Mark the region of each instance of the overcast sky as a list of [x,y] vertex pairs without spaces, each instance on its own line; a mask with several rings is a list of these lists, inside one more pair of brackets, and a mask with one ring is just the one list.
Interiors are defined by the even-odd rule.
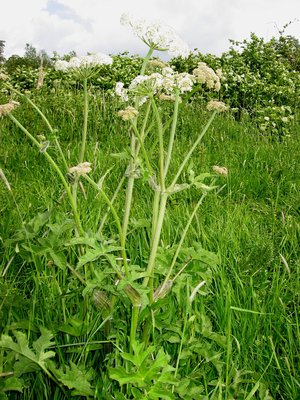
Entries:
[[6,40],[5,55],[6,59],[13,54],[23,55],[25,44],[30,43],[39,50],[45,49],[51,57],[54,50],[63,55],[74,49],[79,56],[90,52],[99,52],[114,54],[127,50],[132,54],[136,53],[145,54],[145,46],[139,39],[134,36],[129,27],[119,25],[121,13],[128,13],[135,18],[164,23],[172,27],[183,40],[187,42],[191,49],[197,48],[203,53],[210,53],[219,55],[230,47],[229,39],[241,40],[249,37],[251,31],[269,40],[273,36],[278,36],[278,30],[289,21],[294,21],[285,32],[300,39],[300,0],[142,0],[2,0],[0,8],[0,40]]

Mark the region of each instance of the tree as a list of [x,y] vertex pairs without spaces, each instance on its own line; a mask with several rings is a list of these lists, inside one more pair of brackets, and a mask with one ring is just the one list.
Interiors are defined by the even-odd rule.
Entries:
[[4,54],[3,56],[5,46],[5,42],[4,40],[0,40],[0,63],[2,63],[5,61]]

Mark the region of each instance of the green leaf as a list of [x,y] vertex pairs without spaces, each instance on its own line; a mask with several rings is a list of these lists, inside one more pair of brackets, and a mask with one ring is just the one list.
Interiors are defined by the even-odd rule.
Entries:
[[124,152],[115,153],[111,153],[110,156],[117,159],[124,160],[129,160],[131,159],[130,154],[126,151],[122,151]]
[[55,265],[61,269],[62,270],[66,270],[67,260],[64,254],[62,253],[55,252],[55,251],[51,249],[49,252],[49,254],[53,261]]
[[6,335],[1,336],[0,344],[0,348],[3,348],[11,350],[21,355],[34,363],[38,364],[41,368],[45,369],[45,362],[46,360],[55,356],[55,352],[51,351],[46,352],[45,350],[49,347],[54,345],[54,342],[51,341],[53,337],[52,333],[45,329],[41,327],[41,332],[42,334],[39,339],[32,343],[33,348],[35,352],[31,349],[29,347],[27,336],[23,333],[18,331],[14,332],[14,335],[17,341],[18,342],[14,342],[10,336]]
[[88,249],[84,255],[79,258],[79,262],[77,264],[76,269],[80,268],[87,263],[95,261],[102,256],[106,255],[107,253],[120,251],[122,247],[110,245],[99,245],[97,248],[93,249]]
[[94,391],[90,383],[94,376],[94,372],[92,369],[86,370],[82,365],[82,367],[70,362],[70,367],[66,365],[66,373],[61,369],[55,371],[58,380],[70,389],[75,389],[72,391],[72,395],[77,396],[75,395],[82,396],[94,396]]
[[1,398],[1,394],[2,394],[7,391],[15,391],[22,392],[23,390],[23,382],[19,379],[15,377],[1,378],[0,376],[0,400]]
[[176,399],[171,391],[172,390],[168,390],[161,388],[153,386],[148,393],[149,399],[156,400],[163,399],[167,400],[171,400]]
[[64,332],[73,336],[78,337],[82,335],[88,334],[91,328],[86,322],[79,318],[74,317],[70,317],[65,324],[61,325],[58,329],[59,331]]

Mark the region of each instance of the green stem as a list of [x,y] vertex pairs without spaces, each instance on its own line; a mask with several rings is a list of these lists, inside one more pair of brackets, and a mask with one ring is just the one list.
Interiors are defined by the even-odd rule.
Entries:
[[[147,269],[147,276],[145,276],[143,283],[144,288],[148,285],[150,277],[151,279],[153,279],[153,273],[155,265],[155,260],[161,233],[163,223],[166,207],[168,197],[168,193],[161,193],[160,204],[156,227],[154,235],[150,253]],[[150,298],[152,296],[151,292],[150,294]]]
[[189,228],[196,213],[198,209],[202,203],[207,194],[208,193],[203,193],[196,205],[186,225],[184,230],[181,235],[181,238],[177,246],[177,248],[172,260],[172,261],[167,274],[161,287],[160,292],[164,292],[163,291],[168,282],[173,271],[175,265],[182,246],[186,236]]
[[121,223],[119,218],[117,212],[112,203],[103,190],[99,185],[86,175],[84,175],[85,179],[100,193],[111,211],[117,226],[121,247],[121,252],[124,264],[125,273],[128,278],[129,273],[125,248],[125,238],[123,234]]
[[170,186],[171,188],[176,184],[178,179],[184,168],[186,164],[189,160],[192,154],[200,142],[210,126],[216,115],[217,111],[214,111],[212,115],[204,128],[191,148],[182,162],[175,177],[172,182]]
[[154,49],[150,47],[147,54],[146,55],[143,62],[142,69],[141,67],[140,75],[144,75],[146,68],[147,65],[154,51]]
[[[148,103],[145,115],[143,120],[143,124],[141,129],[140,138],[142,143],[144,143],[145,138],[149,132],[151,127],[151,124],[150,127],[146,130],[147,123],[148,121],[151,108],[151,104],[149,101]],[[136,154],[138,154],[140,149],[140,143],[137,143],[136,148]],[[135,125],[136,127],[136,124]]]
[[[132,201],[133,190],[134,184],[134,176],[130,175],[128,178],[127,186],[126,191],[125,206],[125,210],[123,218],[122,227],[122,232],[125,239],[126,240],[128,228],[129,219]],[[134,165],[134,164],[133,160],[130,160],[129,169],[133,171]],[[135,137],[132,136],[132,146],[133,148],[133,144]]]
[[158,131],[159,147],[159,171],[160,181],[161,191],[164,192],[165,188],[165,180],[164,175],[165,177],[164,170],[164,153],[163,132],[163,128],[162,123],[159,112],[154,99],[151,95],[150,99],[154,112],[156,118]]
[[[116,199],[118,194],[124,183],[125,179],[125,177],[123,176],[120,181],[112,197],[111,202],[113,204],[115,200]],[[102,219],[98,229],[98,233],[102,233],[101,232],[103,228],[108,215],[108,212],[110,208],[108,206],[108,208]],[[98,216],[97,221],[100,219],[100,216]]]
[[87,131],[88,121],[88,96],[87,83],[87,79],[86,76],[83,80],[84,94],[84,119],[83,124],[82,139],[80,152],[79,159],[79,163],[82,163],[84,159],[86,146]]
[[[132,202],[132,198],[134,183],[134,176],[129,176],[127,185],[126,194],[125,205],[125,209],[122,226],[123,234],[126,241],[130,213]],[[136,139],[133,135],[131,138],[131,156],[133,157],[130,162],[129,167],[131,172],[134,168],[135,164],[135,160],[138,154],[138,146],[136,142]],[[145,72],[147,64],[150,58],[153,53],[154,49],[149,48],[148,52],[145,57],[143,63],[140,73],[142,76]],[[135,107],[138,111],[139,105],[139,98],[137,97],[135,101]],[[133,122],[137,126],[137,119],[134,119]]]
[[[73,199],[72,193],[68,184],[63,174],[58,166],[51,156],[46,152],[48,151],[44,151],[43,154],[55,170],[59,176],[64,186],[72,208],[75,222],[77,230],[80,235],[83,235],[84,233],[80,220],[76,205]],[[38,148],[40,148],[40,144],[28,130],[11,114],[7,114],[10,118],[26,135]]]
[[165,161],[164,170],[164,177],[166,178],[167,173],[168,171],[172,153],[175,136],[176,129],[178,117],[179,104],[180,100],[180,95],[179,91],[176,91],[176,96],[175,100],[173,116],[171,129],[169,142],[167,156]]
[[[52,136],[55,133],[49,121],[45,115],[35,103],[24,94],[17,90],[11,85],[10,84],[6,84],[7,87],[14,92],[20,96],[25,98],[28,103],[37,111],[47,126]],[[55,137],[54,141],[58,149],[66,170],[68,170],[68,165],[61,147],[56,137]]]
[[159,191],[155,191],[154,196],[153,202],[152,213],[151,238],[150,246],[152,246],[153,240],[155,234],[158,216],[159,209],[160,193]]
[[149,174],[152,175],[152,170],[147,153],[145,148],[143,142],[141,135],[140,135],[136,126],[132,121],[132,127],[137,138],[141,149],[146,163]]
[[139,312],[140,306],[138,305],[133,305],[132,308],[131,324],[130,333],[130,352],[132,352],[133,346],[133,344],[135,340],[138,322]]

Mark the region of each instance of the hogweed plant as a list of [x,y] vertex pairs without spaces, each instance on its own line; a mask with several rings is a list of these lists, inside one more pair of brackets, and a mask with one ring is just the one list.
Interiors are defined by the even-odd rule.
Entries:
[[[84,107],[81,146],[76,165],[68,165],[53,128],[43,112],[25,95],[14,89],[6,78],[2,77],[4,84],[17,96],[29,102],[42,118],[49,130],[49,138],[41,138],[29,132],[15,116],[13,112],[20,104],[13,100],[0,106],[0,115],[9,117],[46,158],[58,175],[65,189],[75,223],[74,236],[59,247],[60,252],[73,248],[78,257],[75,268],[67,256],[62,258],[54,251],[50,252],[53,262],[65,272],[69,270],[83,288],[85,310],[94,303],[99,314],[96,320],[99,326],[94,329],[93,334],[104,328],[107,339],[114,347],[107,349],[106,358],[110,378],[120,383],[121,391],[115,398],[173,399],[176,393],[179,398],[194,398],[204,392],[204,388],[181,377],[185,390],[178,386],[180,362],[189,345],[194,346],[193,355],[204,356],[197,344],[199,335],[205,338],[203,346],[207,348],[216,369],[220,372],[221,364],[209,345],[208,337],[224,347],[224,338],[212,332],[212,327],[207,317],[194,307],[195,299],[209,283],[212,274],[205,267],[190,280],[187,271],[192,263],[214,265],[218,262],[216,256],[206,251],[198,244],[190,248],[184,246],[187,233],[200,207],[208,193],[217,189],[218,176],[227,176],[228,172],[225,167],[213,166],[212,172],[196,174],[190,166],[192,156],[211,125],[217,113],[227,110],[226,104],[215,100],[210,101],[206,108],[212,114],[196,139],[180,161],[174,159],[178,120],[182,102],[193,90],[195,85],[200,83],[215,91],[220,90],[220,76],[201,62],[193,74],[175,72],[172,68],[160,62],[160,72],[147,73],[153,51],[168,51],[172,55],[188,57],[189,48],[171,29],[144,21],[135,21],[124,15],[121,19],[122,23],[131,27],[133,31],[148,47],[140,73],[126,88],[122,82],[117,83],[115,92],[123,106],[117,113],[129,134],[128,164],[120,183],[127,179],[127,184],[122,215],[115,205],[116,199],[122,201],[121,184],[117,187],[111,199],[106,193],[102,185],[93,179],[95,160],[86,160],[86,155],[89,109],[88,79],[97,73],[97,65],[111,65],[111,57],[101,54],[73,58],[69,61],[56,61],[55,68],[63,72],[72,71],[78,80],[83,81]],[[20,333],[16,334],[17,344],[6,334],[0,342],[1,347],[15,352],[40,366],[49,378],[63,390],[72,389],[74,394],[88,397],[95,395],[93,387],[93,375],[80,375],[80,367],[72,363],[64,371],[48,360],[54,357],[52,335],[43,329],[40,341],[44,345],[33,344],[35,351],[29,349],[26,337]],[[131,223],[134,203],[139,201],[139,194],[134,192],[136,179],[142,179],[152,200],[148,232],[149,242],[143,252],[145,267],[135,265],[128,257],[129,245],[128,229]],[[185,224],[178,243],[171,243],[162,251],[161,240],[170,198],[192,188],[199,190],[199,197]],[[89,226],[85,226],[78,210],[78,186],[84,181],[97,191],[106,204],[108,211],[103,218],[98,232],[93,235]],[[164,341],[158,338],[157,330],[166,332],[170,329],[169,322],[161,318],[160,312],[171,304],[174,294],[183,313],[183,325],[176,325],[173,336],[178,334],[178,352],[174,355],[168,354],[167,342],[171,342],[171,336]],[[128,327],[122,327],[124,334],[122,343],[117,333],[118,316],[129,311],[131,307]],[[117,234],[107,238],[102,235],[108,214],[112,214]],[[163,112],[166,101],[173,109],[169,117]],[[58,157],[49,147],[51,139],[57,149]],[[195,328],[194,321],[196,317],[201,319],[201,328]],[[78,378],[78,382],[69,380],[72,374]],[[121,303],[125,305],[125,311],[120,311]],[[50,347],[51,351],[44,353]]]

